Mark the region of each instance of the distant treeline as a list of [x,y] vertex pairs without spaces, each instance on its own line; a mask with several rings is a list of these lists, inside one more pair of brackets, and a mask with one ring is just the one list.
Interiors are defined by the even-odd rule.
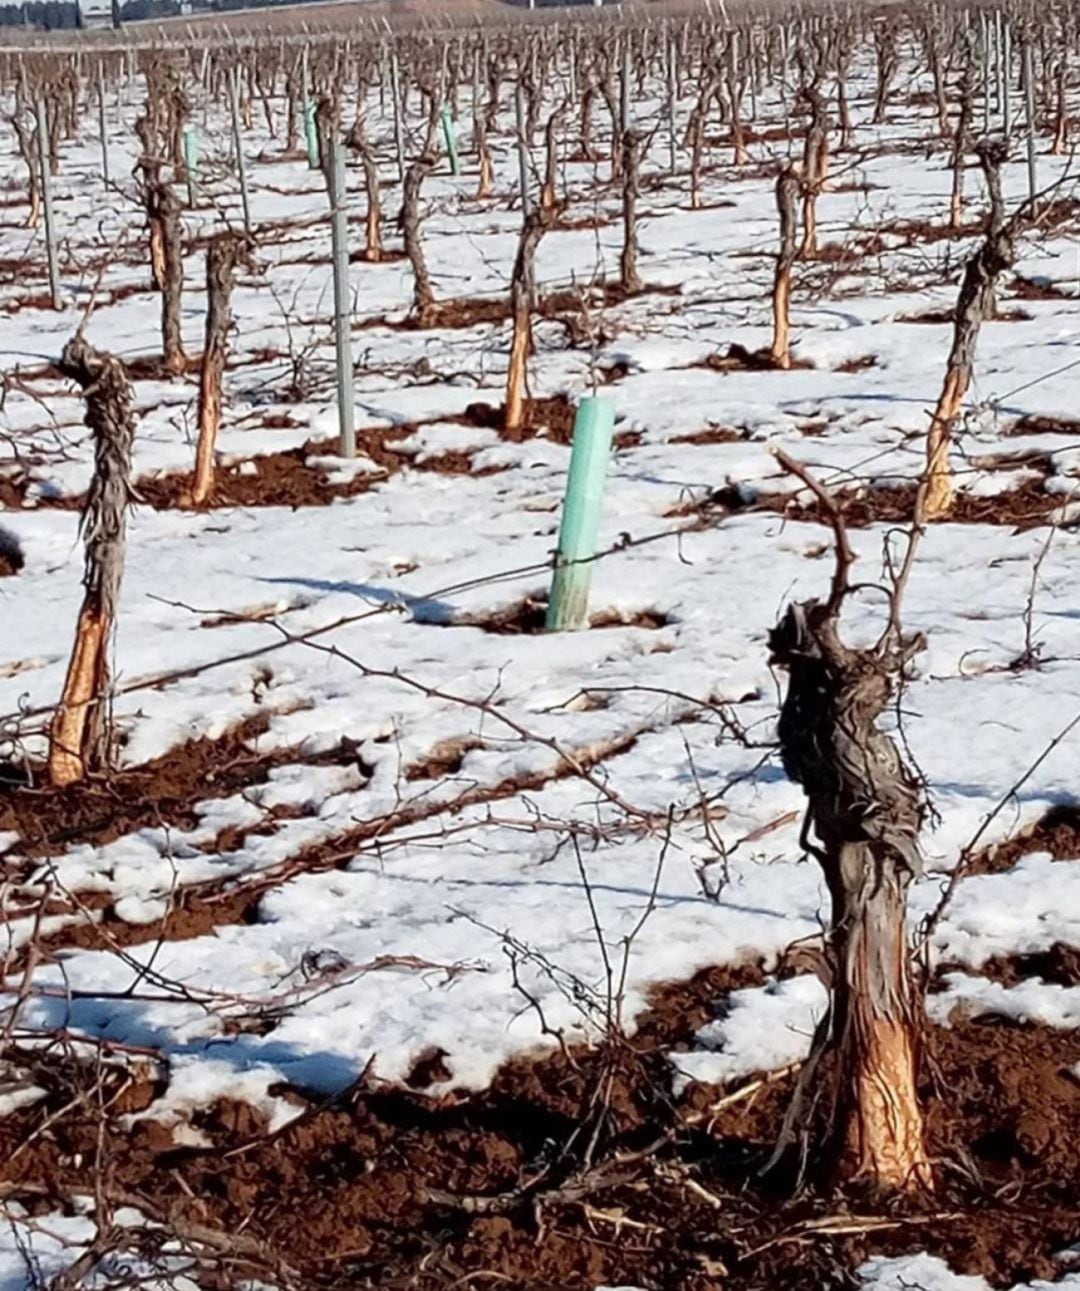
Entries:
[[78,6],[74,3],[65,3],[60,0],[36,0],[32,3],[0,5],[0,25],[9,26],[27,26],[50,30],[55,29],[73,29],[81,26]]
[[[24,26],[47,30],[76,29],[85,25],[78,5],[72,0],[29,0],[21,4],[0,4],[0,26]],[[119,16],[122,22],[171,17],[181,14],[180,0],[126,0],[120,5]],[[190,12],[199,13],[270,7],[285,3],[297,3],[299,0],[193,0]]]

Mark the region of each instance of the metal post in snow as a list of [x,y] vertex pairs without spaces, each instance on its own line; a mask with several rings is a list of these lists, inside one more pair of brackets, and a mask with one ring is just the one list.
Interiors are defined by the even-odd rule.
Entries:
[[529,164],[528,151],[525,135],[525,112],[523,91],[519,75],[515,91],[515,100],[519,170],[519,184],[521,196],[523,218],[527,218],[531,209],[531,201],[529,187]]
[[240,189],[244,225],[246,234],[251,235],[251,220],[249,198],[241,131],[239,107],[239,67],[233,67],[229,73],[228,84],[233,138]]
[[104,82],[104,70],[103,65],[99,70],[99,75],[97,85],[98,115],[102,162],[102,176],[103,182],[107,187],[110,183],[110,177]]
[[440,113],[442,127],[450,164],[451,174],[456,177],[460,174],[460,165],[457,144],[451,113],[449,106],[444,106]]
[[393,109],[394,138],[399,178],[399,182],[403,182],[405,173],[401,93],[400,84],[400,72],[396,46],[392,46],[391,51],[391,73]]
[[671,175],[675,175],[677,167],[677,133],[676,112],[677,88],[674,51],[672,47],[672,39],[669,32],[668,37],[667,73],[668,87],[668,101],[667,105],[669,144],[669,170]]
[[1022,70],[1024,87],[1027,142],[1027,157],[1029,192],[1029,198],[1034,201],[1038,190],[1037,183],[1035,101],[1034,71],[1032,42],[1029,38],[1024,41],[1022,53]]
[[983,121],[982,130],[984,135],[989,132],[990,113],[989,64],[989,21],[985,12],[980,10],[979,15],[979,45],[981,90],[983,101]]
[[330,187],[333,271],[334,319],[340,456],[350,459],[356,456],[351,328],[352,321],[348,274],[349,256],[347,226],[345,152],[343,142],[334,135],[332,163],[329,171]]
[[303,104],[303,114],[305,137],[305,144],[309,169],[316,170],[320,168],[321,161],[320,152],[320,144],[317,120],[317,108],[315,102],[309,98],[305,98]]
[[320,165],[319,140],[316,118],[316,106],[310,95],[309,48],[305,43],[301,57],[301,96],[306,148],[309,168],[313,170],[318,169]]
[[587,626],[589,589],[600,524],[605,480],[611,452],[614,423],[614,403],[609,397],[591,396],[582,400],[576,415],[569,471],[546,619],[546,628],[550,631],[578,630]]
[[630,52],[628,35],[624,32],[621,38],[620,82],[620,132],[625,136],[631,126],[630,87]]
[[1005,138],[1012,134],[1013,126],[1013,87],[1010,83],[1013,78],[1013,27],[1011,22],[1004,22],[1001,28],[1001,122],[1005,131]]
[[52,307],[57,310],[62,309],[58,264],[49,157],[49,138],[47,106],[43,95],[38,94],[35,101],[39,167],[40,172],[48,270]]
[[192,124],[188,123],[183,127],[182,141],[188,203],[189,209],[194,209],[198,203],[198,175],[199,157],[197,128]]

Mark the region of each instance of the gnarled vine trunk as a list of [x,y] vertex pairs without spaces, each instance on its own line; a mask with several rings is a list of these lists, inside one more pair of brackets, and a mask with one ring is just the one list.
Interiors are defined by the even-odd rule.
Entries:
[[79,334],[66,345],[58,367],[83,388],[86,405],[86,423],[95,437],[95,470],[80,521],[85,544],[84,596],[63,691],[50,727],[48,770],[51,783],[59,788],[82,780],[87,772],[103,768],[108,763],[110,738],[107,709],[110,674],[108,653],[114,627],[124,564],[126,513],[130,498],[131,453],[134,434],[131,387],[122,363],[113,356],[93,349]]
[[802,1089],[808,1089],[822,1055],[831,1055],[833,1118],[824,1144],[836,1173],[890,1191],[926,1188],[932,1183],[917,1087],[917,1062],[923,1009],[910,972],[905,916],[907,889],[920,870],[918,839],[923,809],[917,782],[904,764],[895,742],[876,725],[894,693],[895,678],[920,642],[861,650],[845,645],[838,632],[839,601],[835,597],[826,605],[814,600],[790,605],[769,638],[773,663],[789,671],[789,684],[778,727],[784,771],[807,793],[804,841],[821,865],[831,897],[831,916],[826,948],[831,977],[831,1005],[803,1074]]

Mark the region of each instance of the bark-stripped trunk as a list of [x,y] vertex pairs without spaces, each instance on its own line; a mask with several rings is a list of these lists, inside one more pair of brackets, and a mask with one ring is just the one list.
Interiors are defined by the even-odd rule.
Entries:
[[877,722],[893,697],[895,680],[920,641],[857,650],[844,645],[838,633],[839,602],[835,594],[826,605],[813,600],[789,606],[769,640],[772,662],[788,671],[789,681],[778,730],[784,769],[808,797],[803,840],[822,866],[832,902],[826,951],[831,980],[830,1009],[815,1038],[786,1131],[802,1117],[802,1102],[813,1087],[821,1057],[829,1054],[834,1083],[823,1145],[833,1172],[845,1180],[861,1180],[884,1192],[932,1188],[917,1082],[922,1003],[910,972],[905,916],[907,890],[920,869],[918,838],[923,812],[918,787],[892,738],[878,730]]
[[214,483],[214,453],[221,417],[223,375],[227,359],[228,336],[231,325],[231,301],[236,265],[243,247],[242,239],[227,235],[211,243],[207,250],[206,277],[208,306],[205,327],[205,341],[200,377],[198,409],[199,435],[191,500],[193,506],[204,506],[210,498]]
[[36,229],[40,222],[42,211],[42,197],[39,152],[39,143],[34,126],[26,122],[21,115],[21,104],[17,103],[15,112],[9,119],[16,135],[18,149],[27,169],[28,179],[28,193],[30,208],[26,224],[27,228]]
[[792,271],[797,255],[796,237],[797,233],[797,213],[796,204],[801,181],[790,163],[782,169],[776,184],[776,198],[780,229],[780,245],[776,262],[772,302],[774,326],[770,356],[778,368],[787,369],[791,367],[790,342],[790,307]]
[[804,91],[810,106],[811,115],[804,146],[803,175],[803,237],[799,253],[801,258],[810,259],[817,255],[818,247],[816,209],[817,199],[825,184],[828,174],[828,126],[823,98],[814,86]]
[[557,201],[558,159],[558,131],[562,122],[563,113],[561,109],[552,114],[545,127],[545,176],[541,191],[541,204],[547,209],[553,208]]
[[620,259],[620,285],[626,294],[639,293],[643,287],[637,266],[638,249],[637,240],[637,205],[640,189],[640,164],[644,141],[643,136],[629,129],[623,137],[622,190],[623,244]]
[[414,281],[413,294],[413,312],[416,322],[422,327],[429,326],[435,305],[433,288],[423,248],[421,232],[420,195],[423,182],[433,171],[435,163],[433,156],[425,155],[413,164],[406,173],[403,189],[403,201],[401,214],[402,228],[405,250],[412,268]]
[[134,431],[131,388],[122,363],[113,356],[95,350],[78,334],[64,349],[59,365],[62,372],[82,387],[86,403],[86,423],[95,436],[95,469],[80,523],[85,542],[84,597],[63,692],[50,727],[48,774],[53,785],[60,787],[80,781],[90,772],[105,768],[109,759],[111,730],[108,718],[109,653],[123,572],[126,513],[130,498],[131,453]]
[[383,253],[381,233],[381,218],[382,214],[380,180],[376,159],[370,144],[365,141],[360,153],[364,171],[367,206],[365,226],[366,232],[365,256],[369,262],[376,263],[381,262]]
[[1068,141],[1067,66],[1067,54],[1063,51],[1059,56],[1055,79],[1055,95],[1056,101],[1054,135],[1052,150],[1053,155],[1058,156],[1064,155],[1067,149]]
[[518,437],[524,418],[527,388],[527,362],[532,350],[531,317],[535,302],[535,260],[538,247],[545,233],[558,221],[559,209],[536,206],[524,219],[511,282],[511,308],[513,328],[504,410],[504,434],[511,439]]
[[998,280],[1015,262],[1015,220],[1006,223],[1003,217],[1000,172],[1006,154],[1004,144],[983,142],[977,149],[987,182],[991,200],[990,227],[983,243],[967,263],[956,307],[953,341],[942,388],[927,437],[925,519],[942,519],[951,509],[954,493],[949,458],[953,427],[971,383],[979,335],[983,321],[994,318]]

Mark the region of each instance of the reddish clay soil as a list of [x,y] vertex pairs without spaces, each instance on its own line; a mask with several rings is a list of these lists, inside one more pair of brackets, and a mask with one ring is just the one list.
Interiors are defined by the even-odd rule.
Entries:
[[[408,330],[466,329],[482,325],[502,324],[511,318],[510,297],[464,297],[435,303],[423,322],[411,315],[404,320],[392,322],[382,315],[367,319],[356,325],[361,328],[384,327]],[[639,295],[678,295],[679,287],[646,284],[638,293],[628,293],[616,282],[590,287],[557,289],[540,296],[534,316],[547,320],[580,316],[584,300],[591,308],[616,306]]]
[[1024,300],[1076,300],[1076,293],[1047,280],[1033,280],[1017,274],[1011,283],[1010,292],[1014,298]]
[[500,435],[509,442],[520,442],[539,437],[567,446],[572,444],[576,407],[565,394],[551,397],[530,399],[526,401],[523,422],[520,428],[511,432],[504,430],[505,418],[504,406],[480,402],[469,405],[461,419],[465,424],[499,431]]
[[1054,860],[1066,862],[1080,860],[1080,808],[1072,806],[1054,807],[1029,829],[1005,841],[974,854],[965,868],[966,874],[990,874],[1007,872],[1024,856],[1036,853],[1048,853]]
[[[293,508],[330,505],[338,499],[359,496],[403,469],[452,475],[488,475],[500,468],[473,469],[470,452],[448,452],[418,462],[413,455],[395,450],[394,444],[409,437],[421,423],[384,429],[370,428],[357,431],[357,452],[370,458],[381,469],[342,480],[332,480],[328,468],[308,461],[310,457],[338,457],[337,441],[312,441],[300,448],[262,455],[218,470],[208,508],[236,506],[251,507],[287,506]],[[185,472],[139,479],[136,486],[137,498],[159,510],[185,507],[194,476]],[[471,419],[448,417],[440,420],[474,424]]]
[[[976,496],[962,491],[957,493],[952,510],[944,523],[1001,525],[1021,530],[1046,523],[1050,515],[1063,505],[1062,496],[1047,494],[1040,479],[1023,481],[1017,488],[989,497]],[[913,513],[915,490],[913,484],[893,489],[880,488],[851,492],[840,490],[834,495],[841,506],[846,524],[854,529],[877,523],[908,523]],[[821,510],[816,500],[802,502],[793,500],[790,495],[762,493],[745,509],[774,511],[791,520],[822,522]],[[730,498],[722,504],[730,505]]]
[[[526,598],[516,604],[485,615],[469,615],[434,624],[441,627],[477,627],[488,633],[499,635],[542,635],[546,630],[545,623],[547,602],[531,598]],[[654,630],[664,627],[669,620],[656,610],[645,610],[626,615],[613,610],[602,610],[590,615],[589,629],[632,627]]]
[[[27,768],[0,764],[0,830],[18,832],[21,842],[0,856],[8,878],[18,879],[27,869],[26,859],[57,853],[80,842],[101,845],[142,828],[167,826],[187,830],[197,824],[196,804],[265,783],[274,768],[290,764],[355,766],[365,778],[372,773],[349,736],[323,754],[302,756],[298,747],[285,746],[259,753],[246,746],[267,730],[267,716],[259,714],[215,739],[195,739],[144,765],[114,772],[108,783],[98,777],[60,791],[47,787],[42,768],[30,767],[33,784],[27,784]],[[425,793],[401,804],[392,814],[362,821],[346,832],[307,847],[283,862],[246,879],[212,880],[176,891],[163,918],[144,924],[130,924],[117,914],[108,897],[94,891],[50,897],[41,910],[43,916],[93,912],[93,922],[82,922],[35,939],[39,951],[52,952],[76,946],[105,949],[199,936],[223,926],[254,920],[262,894],[297,874],[323,872],[350,864],[363,845],[395,828],[428,820],[479,803],[494,802],[586,770],[631,748],[639,737],[632,729],[548,769],[490,784],[464,783],[454,802],[433,801]],[[408,783],[456,775],[476,741],[468,737],[442,743],[404,771]],[[225,828],[201,848],[210,856],[241,849],[247,837],[273,832],[281,820],[304,814],[295,806],[272,807],[255,826]],[[624,624],[619,616],[599,614],[593,626]],[[36,902],[28,902],[21,913],[35,915]]]
[[781,369],[768,350],[750,351],[740,344],[734,342],[726,353],[711,355],[700,363],[690,366],[723,372],[744,372],[765,371],[804,370],[814,367],[811,363],[792,357],[789,369]]
[[[258,713],[216,738],[204,737],[187,741],[148,763],[117,770],[59,790],[48,786],[43,768],[32,768],[29,778],[24,767],[0,764],[0,832],[13,831],[21,837],[21,853],[36,857],[64,849],[75,842],[102,845],[140,829],[162,825],[190,829],[198,822],[194,807],[204,800],[226,797],[245,788],[265,783],[274,768],[302,760],[297,747],[277,746],[262,753],[251,747],[269,729],[269,716]],[[346,764],[356,758],[346,739],[336,751],[305,759],[310,764]]]
[[[446,452],[421,460],[395,447],[427,423],[420,422],[385,428],[365,428],[357,431],[357,452],[370,458],[380,469],[341,480],[332,480],[330,468],[310,462],[309,457],[338,457],[337,440],[311,441],[301,447],[257,456],[218,469],[209,502],[199,510],[232,507],[319,507],[365,493],[394,474],[406,470],[452,475],[486,476],[505,469],[497,466],[474,468],[471,451]],[[439,422],[494,429],[508,442],[520,442],[540,436],[568,446],[572,441],[576,407],[566,395],[526,400],[523,425],[514,432],[505,432],[503,406],[479,402],[469,406],[464,414],[439,418]],[[191,471],[141,477],[134,485],[136,501],[159,510],[187,509],[193,480]],[[22,507],[29,481],[0,475],[0,506]],[[37,507],[67,510],[80,509],[83,495],[38,498]],[[272,428],[286,428],[292,424],[287,414],[269,414],[264,423]],[[632,438],[623,437],[620,446],[632,445]]]
[[741,442],[746,438],[745,434],[733,428],[721,427],[710,427],[697,432],[673,437],[671,442],[698,445]]
[[98,1096],[93,1071],[67,1059],[28,1063],[46,1099],[0,1120],[0,1179],[6,1196],[23,1201],[32,1214],[70,1207],[98,1184],[115,1203],[133,1204],[177,1233],[210,1232],[234,1280],[257,1276],[311,1289],[358,1287],[428,1291],[491,1285],[560,1291],[606,1284],[689,1291],[799,1291],[856,1286],[852,1271],[870,1256],[925,1249],[1000,1286],[1063,1272],[1054,1256],[1080,1233],[1080,1096],[1067,1071],[1080,1057],[1080,1036],[1041,1028],[969,1021],[926,1035],[922,1088],[939,1191],[931,1198],[877,1203],[861,1192],[831,1189],[811,1170],[805,1188],[794,1194],[789,1171],[761,1174],[791,1095],[793,1075],[773,1077],[725,1107],[722,1089],[694,1084],[679,1104],[672,1101],[666,1050],[723,1008],[726,992],[761,979],[754,965],[709,973],[659,990],[636,1038],[509,1063],[483,1094],[424,1098],[419,1089],[453,1075],[441,1050],[420,1050],[406,1088],[389,1088],[364,1075],[329,1104],[283,1089],[302,1110],[294,1123],[272,1136],[252,1106],[223,1100],[191,1118],[210,1146],[176,1147],[169,1129],[150,1118],[125,1128],[122,1117],[148,1108],[163,1086],[151,1078],[109,1076]]
[[[1046,983],[1067,988],[1080,986],[1080,948],[1057,941],[1047,951],[1011,956],[999,956],[980,964],[977,970],[978,976],[988,978],[1007,987],[1012,987],[1027,979],[1038,978]],[[943,965],[938,972],[942,974],[956,968],[972,971],[961,965]]]
[[1020,418],[1005,432],[1010,436],[1019,436],[1045,433],[1080,437],[1080,421],[1032,415]]

